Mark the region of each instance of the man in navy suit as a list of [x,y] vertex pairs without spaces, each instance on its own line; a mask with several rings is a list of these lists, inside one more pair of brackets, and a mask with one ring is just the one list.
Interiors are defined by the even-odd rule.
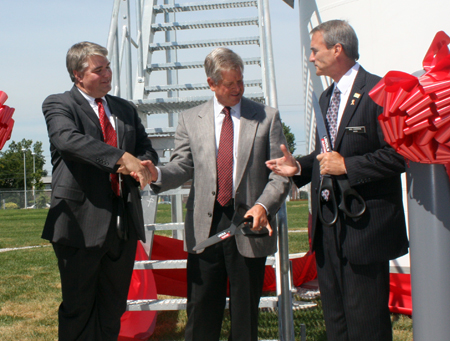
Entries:
[[[89,42],[82,42],[70,47],[66,59],[68,72],[74,84],[72,89],[64,93],[49,96],[43,103],[43,110],[49,135],[53,169],[52,176],[52,200],[42,237],[52,242],[59,266],[63,301],[59,309],[59,340],[117,340],[120,328],[120,319],[126,308],[126,301],[133,268],[137,239],[145,240],[142,209],[138,184],[129,174],[133,172],[143,188],[152,178],[147,168],[141,165],[141,160],[150,160],[157,164],[158,157],[133,106],[128,101],[107,94],[111,89],[111,71],[106,48]],[[128,231],[118,230],[117,217],[123,206],[122,219],[126,218]],[[121,173],[123,180],[121,186],[116,173]]]
[[[308,155],[295,160],[283,145],[284,157],[268,161],[267,166],[277,174],[291,176],[298,187],[311,182],[312,224],[311,232],[312,248],[316,252],[317,269],[326,326],[329,340],[356,341],[370,340],[377,341],[392,340],[392,331],[388,306],[389,292],[389,260],[407,254],[408,246],[402,200],[402,192],[400,175],[405,169],[404,159],[385,142],[377,118],[383,109],[376,105],[369,96],[369,92],[378,82],[380,78],[365,71],[358,63],[358,39],[352,27],[344,21],[332,20],[321,24],[312,30],[310,62],[314,63],[317,75],[330,76],[335,82],[322,93],[319,101],[325,120],[327,115],[332,118],[331,107],[335,109],[334,127],[331,119],[327,124],[333,147],[331,153],[322,153],[320,141],[316,139],[316,150]],[[337,222],[330,227],[324,226],[318,218],[320,204],[324,216],[330,216],[329,204],[324,200],[319,204],[319,189],[321,176],[326,174],[346,179],[365,201],[367,208],[362,217],[352,218],[339,211]],[[336,198],[339,202],[341,193],[335,188]]]

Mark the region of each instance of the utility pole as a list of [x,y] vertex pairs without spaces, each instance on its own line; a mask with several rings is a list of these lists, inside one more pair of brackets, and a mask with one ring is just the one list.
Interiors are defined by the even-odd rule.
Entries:
[[36,206],[35,189],[36,180],[35,177],[35,158],[36,154],[33,150],[32,154],[33,158],[33,185],[32,190],[33,188],[33,195],[34,207],[36,210]]
[[27,149],[26,148],[22,148],[23,155],[24,171],[24,207],[26,210],[27,206],[27,195],[26,186],[27,188],[26,181],[26,153]]

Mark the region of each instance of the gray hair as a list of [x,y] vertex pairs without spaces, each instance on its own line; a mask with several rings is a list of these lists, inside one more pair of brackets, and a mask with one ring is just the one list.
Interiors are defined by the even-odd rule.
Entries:
[[216,85],[222,78],[221,71],[234,70],[240,70],[242,73],[244,69],[244,63],[240,56],[231,50],[227,48],[220,47],[215,49],[206,56],[204,66],[207,77],[212,79]]
[[107,49],[97,44],[90,42],[86,42],[81,42],[74,45],[68,50],[66,57],[66,66],[70,76],[72,82],[76,82],[75,81],[74,71],[83,72],[88,66],[88,58],[92,56],[97,55],[102,56],[106,58],[108,54]]
[[359,60],[358,43],[358,39],[354,30],[346,21],[342,20],[332,20],[322,23],[313,29],[310,33],[313,34],[320,31],[323,35],[324,41],[328,49],[332,48],[334,46],[339,43],[342,47],[347,57],[355,61]]

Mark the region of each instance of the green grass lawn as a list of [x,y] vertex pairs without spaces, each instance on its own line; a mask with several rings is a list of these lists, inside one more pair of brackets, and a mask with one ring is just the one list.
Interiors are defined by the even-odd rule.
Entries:
[[0,248],[6,248],[26,246],[43,245],[48,244],[48,242],[40,238],[44,223],[48,210],[44,209],[38,209],[34,210],[0,210]]
[[[61,299],[59,277],[54,253],[48,242],[39,238],[48,210],[0,210],[0,248],[10,248],[26,246],[43,246],[36,248],[0,252],[0,341],[53,340],[57,340],[57,310]],[[320,299],[316,299],[317,308],[303,311],[294,311],[294,324],[296,340],[300,340],[300,324],[306,324],[307,340],[325,341],[326,337]],[[149,340],[184,340],[185,311],[175,311],[158,313],[156,330]],[[307,225],[307,201],[287,202],[288,220],[288,228],[294,230],[305,229]],[[276,312],[261,311],[259,323],[259,339],[278,339],[278,318]],[[412,340],[412,322],[410,317],[393,315],[394,341],[403,341]],[[289,234],[289,247],[290,253],[306,252],[308,248],[308,238],[305,232],[294,232]],[[158,205],[157,223],[171,222],[171,205]],[[229,330],[229,319],[226,311],[223,328],[222,339],[227,339],[226,331]]]

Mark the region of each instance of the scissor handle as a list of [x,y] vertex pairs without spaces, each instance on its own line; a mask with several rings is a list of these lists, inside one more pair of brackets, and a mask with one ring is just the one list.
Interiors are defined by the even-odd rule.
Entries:
[[[323,175],[320,185],[319,190],[318,197],[318,201],[319,218],[322,224],[327,227],[330,227],[336,223],[338,216],[338,209],[335,195],[333,185],[333,181],[330,175]],[[329,221],[326,221],[323,215],[322,208],[322,203],[325,202],[330,202],[332,205],[333,218]],[[325,189],[329,191],[328,201],[327,201],[322,197],[322,193]]]
[[[365,212],[366,208],[366,204],[363,198],[359,194],[359,193],[350,186],[348,179],[336,179],[341,193],[341,201],[339,205],[339,209],[345,213],[349,217],[354,218],[359,217]],[[355,200],[361,205],[361,209],[356,213],[352,213],[350,209],[348,209],[347,205],[347,201],[349,197],[354,197]]]

